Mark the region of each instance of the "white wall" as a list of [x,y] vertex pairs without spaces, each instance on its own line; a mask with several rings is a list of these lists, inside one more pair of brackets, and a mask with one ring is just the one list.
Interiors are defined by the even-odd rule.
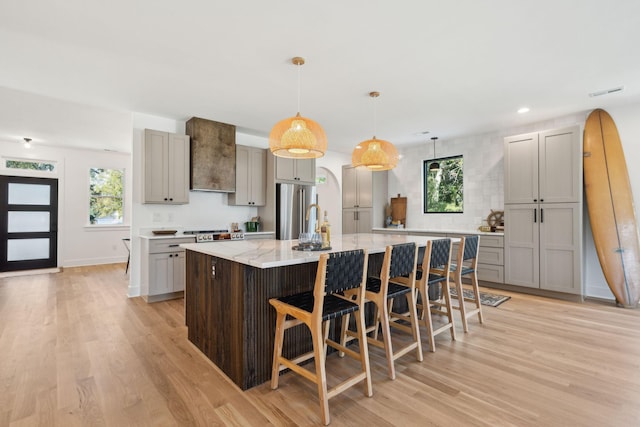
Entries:
[[329,222],[331,225],[331,231],[332,235],[338,235],[342,234],[342,166],[351,163],[351,155],[332,151],[327,151],[323,157],[316,159],[316,168],[324,168],[330,172],[337,182],[338,188],[335,196],[331,199],[319,200],[322,209],[334,213],[329,215]]
[[[126,261],[128,253],[121,239],[129,236],[129,226],[131,219],[131,206],[126,196],[131,194],[132,187],[131,172],[131,154],[123,153],[58,147],[54,148],[34,143],[30,149],[24,148],[22,144],[3,140],[0,155],[5,158],[52,161],[56,163],[56,174],[45,174],[41,172],[0,169],[2,175],[44,176],[58,179],[59,228],[58,237],[58,266],[67,267],[122,262]],[[125,169],[125,199],[124,226],[89,226],[89,170],[93,167]],[[3,160],[0,168],[4,168]]]

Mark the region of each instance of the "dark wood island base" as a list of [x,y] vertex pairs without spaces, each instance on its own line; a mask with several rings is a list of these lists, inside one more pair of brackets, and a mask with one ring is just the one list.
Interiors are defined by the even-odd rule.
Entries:
[[[263,269],[193,251],[187,249],[186,258],[185,318],[188,329],[188,339],[244,391],[271,379],[276,312],[268,303],[269,298],[287,295],[313,289],[318,262],[314,262]],[[306,327],[302,325],[289,331],[285,338],[284,353],[288,359],[312,350],[311,337]],[[370,254],[369,259],[369,272],[380,271],[383,254]],[[336,324],[333,333],[339,329]]]

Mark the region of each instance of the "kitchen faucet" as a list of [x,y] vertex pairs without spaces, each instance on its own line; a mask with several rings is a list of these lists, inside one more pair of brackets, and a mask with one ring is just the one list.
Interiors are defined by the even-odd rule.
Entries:
[[[306,214],[305,220],[309,222],[309,219],[312,208],[316,207],[316,220],[314,232],[316,233],[320,233],[320,221],[319,221],[321,213],[321,209],[318,203],[318,197],[316,194],[316,203],[312,204],[309,205],[307,209]],[[308,227],[309,229],[311,228],[310,223]]]

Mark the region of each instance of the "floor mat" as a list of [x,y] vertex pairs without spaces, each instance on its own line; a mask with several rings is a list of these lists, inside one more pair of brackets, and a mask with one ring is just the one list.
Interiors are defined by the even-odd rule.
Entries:
[[[484,292],[480,292],[480,296],[481,304],[493,307],[496,307],[503,303],[511,298],[510,296],[507,296],[489,293]],[[463,289],[463,291],[465,298],[473,298],[473,291],[468,289]],[[450,295],[457,296],[457,291],[454,287],[450,289]]]

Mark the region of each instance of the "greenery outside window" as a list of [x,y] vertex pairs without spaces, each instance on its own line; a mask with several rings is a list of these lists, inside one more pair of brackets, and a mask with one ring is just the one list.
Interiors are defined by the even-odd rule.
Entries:
[[116,225],[123,224],[123,207],[124,169],[117,169],[90,168],[90,197],[89,218],[90,224],[97,225]]
[[49,172],[54,172],[55,168],[55,163],[51,162],[32,160],[26,160],[6,159],[5,164],[6,169],[14,169],[29,170]]
[[[424,207],[424,213],[463,213],[463,156],[450,157],[428,160],[423,161]],[[434,163],[439,163],[439,170],[430,170],[430,166]]]

